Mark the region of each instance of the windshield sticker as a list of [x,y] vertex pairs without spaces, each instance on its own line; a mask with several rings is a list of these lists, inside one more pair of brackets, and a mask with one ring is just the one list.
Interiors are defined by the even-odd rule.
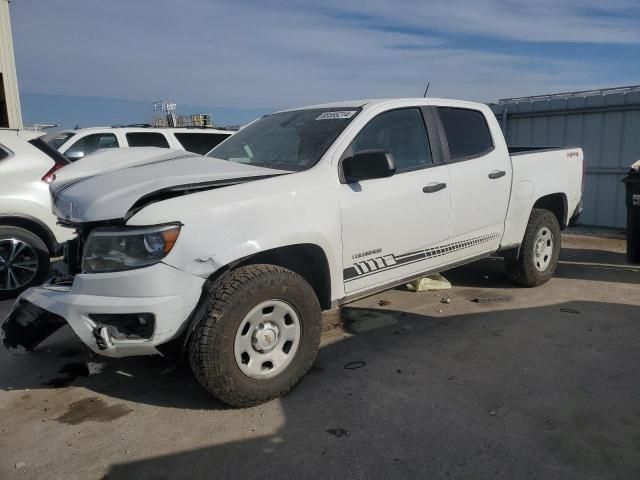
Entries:
[[357,110],[353,110],[349,111],[341,111],[325,112],[319,115],[315,120],[324,120],[345,119],[349,119],[357,113]]

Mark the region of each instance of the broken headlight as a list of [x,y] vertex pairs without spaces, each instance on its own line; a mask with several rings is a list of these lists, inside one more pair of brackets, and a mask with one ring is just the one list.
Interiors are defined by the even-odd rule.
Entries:
[[171,251],[179,234],[180,226],[175,224],[144,227],[99,227],[92,230],[85,244],[82,262],[82,273],[95,273],[119,271],[144,267],[158,263]]

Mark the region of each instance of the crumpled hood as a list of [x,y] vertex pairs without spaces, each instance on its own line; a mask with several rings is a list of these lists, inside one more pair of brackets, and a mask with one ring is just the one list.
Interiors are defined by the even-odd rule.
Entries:
[[114,149],[90,156],[56,172],[56,177],[50,186],[53,213],[61,219],[77,223],[124,219],[134,206],[142,207],[141,201],[148,198],[150,203],[156,194],[158,200],[186,193],[222,187],[290,172],[230,162],[183,151],[154,148],[131,148],[127,149]]

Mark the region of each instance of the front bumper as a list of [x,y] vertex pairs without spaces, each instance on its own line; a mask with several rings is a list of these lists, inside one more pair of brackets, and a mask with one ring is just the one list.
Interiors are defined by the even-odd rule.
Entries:
[[[71,286],[49,284],[27,290],[18,299],[2,327],[3,341],[9,348],[22,347],[29,349],[37,346],[20,338],[26,327],[30,330],[29,337],[36,338],[38,343],[55,331],[54,324],[59,325],[60,317],[69,324],[75,333],[90,349],[99,354],[111,357],[119,357],[154,354],[159,353],[155,347],[171,340],[180,334],[200,298],[205,280],[164,264],[160,263],[150,267],[121,272],[98,274],[82,274],[76,275]],[[128,314],[143,314],[154,319],[153,331],[148,338],[127,338],[123,335],[113,336],[100,322],[102,318]],[[39,332],[45,333],[50,332],[42,338]],[[33,328],[42,330],[34,333]]]

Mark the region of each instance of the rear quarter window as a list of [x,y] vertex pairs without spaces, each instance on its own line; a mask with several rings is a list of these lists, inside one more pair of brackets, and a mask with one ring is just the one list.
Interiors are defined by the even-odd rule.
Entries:
[[490,131],[484,116],[480,111],[468,109],[444,107],[439,107],[438,110],[443,127],[444,128],[449,149],[451,160],[460,160],[480,156],[493,150],[494,146]]
[[60,132],[56,133],[51,133],[44,136],[43,140],[57,150],[68,140],[75,135],[75,132]]
[[184,148],[185,150],[203,155],[207,153],[224,140],[230,136],[230,134],[214,133],[198,133],[185,132],[181,133],[174,133],[176,138]]
[[0,145],[0,161],[1,161],[9,157],[10,155],[9,151],[1,144]]
[[169,144],[166,138],[163,134],[155,132],[131,132],[126,134],[127,143],[131,147],[151,147],[170,148]]

